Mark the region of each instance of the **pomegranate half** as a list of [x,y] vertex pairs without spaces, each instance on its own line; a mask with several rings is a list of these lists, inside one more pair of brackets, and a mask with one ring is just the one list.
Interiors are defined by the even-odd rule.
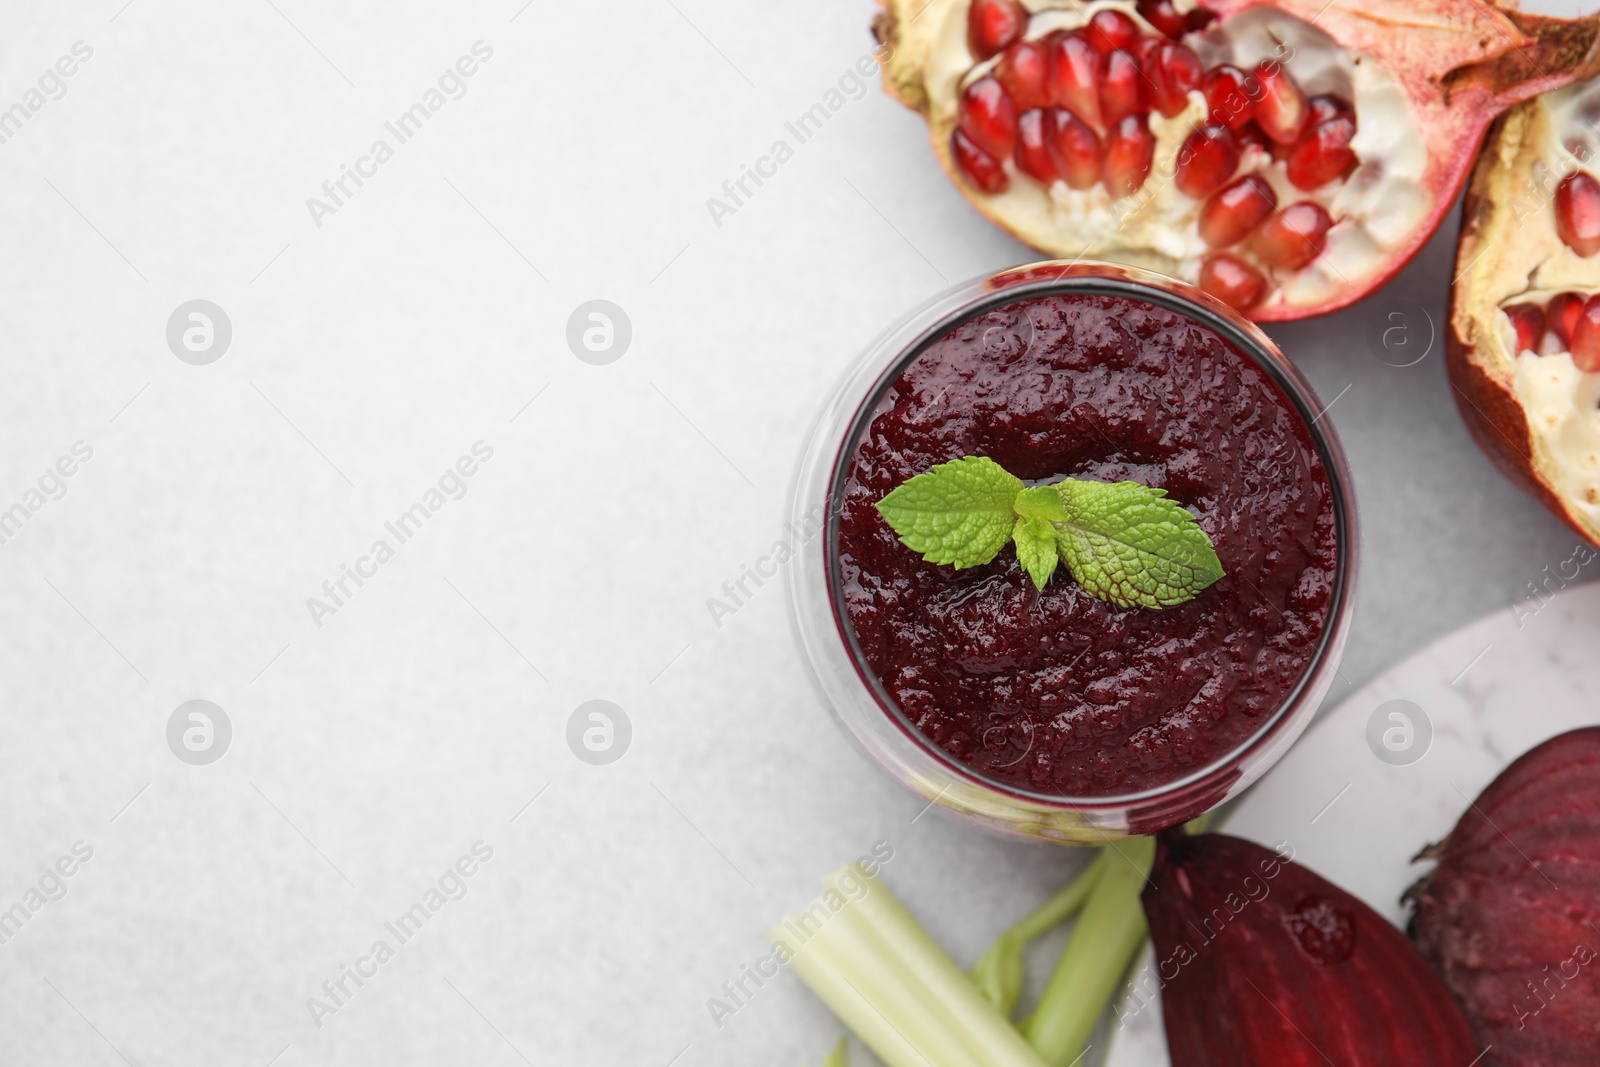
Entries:
[[881,0],[873,31],[882,44],[884,83],[895,98],[925,115],[940,164],[984,215],[1023,241],[1055,257],[1108,259],[1156,270],[1195,283],[1260,322],[1296,319],[1342,307],[1381,285],[1425,243],[1458,192],[1490,120],[1519,101],[1600,72],[1596,22],[1559,20],[1504,10],[1478,0],[1206,0],[978,0]]
[[1446,351],[1458,406],[1474,438],[1497,466],[1590,541],[1600,545],[1600,295],[1600,107],[1600,79],[1562,88],[1515,107],[1494,125],[1466,193]]

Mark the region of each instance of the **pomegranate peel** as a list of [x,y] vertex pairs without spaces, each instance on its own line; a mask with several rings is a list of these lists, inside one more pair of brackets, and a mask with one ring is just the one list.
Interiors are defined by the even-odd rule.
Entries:
[[[1572,192],[1587,183],[1569,179],[1599,170],[1600,79],[1571,86],[1518,105],[1495,124],[1467,189],[1446,340],[1447,361],[1457,405],[1473,437],[1498,468],[1589,541],[1600,545],[1600,305],[1586,327],[1588,306],[1600,286],[1600,273],[1582,240],[1573,241]],[[1543,329],[1535,331],[1531,309],[1543,310]]]
[[[1172,0],[1029,0],[1020,36],[1000,0],[881,0],[873,30],[881,41],[884,84],[891,94],[926,117],[936,158],[981,213],[1028,244],[1060,259],[1087,256],[1142,266],[1197,283],[1209,250],[1197,223],[1205,195],[1238,176],[1255,173],[1272,185],[1283,203],[1312,199],[1332,219],[1325,245],[1308,263],[1292,268],[1257,259],[1246,242],[1234,253],[1265,279],[1265,289],[1248,314],[1259,322],[1296,319],[1342,307],[1377,288],[1410,259],[1432,233],[1463,183],[1483,134],[1495,115],[1532,96],[1600,72],[1600,20],[1569,21],[1506,11],[1483,0],[1334,0],[1213,0],[1183,13]],[[995,69],[1001,54],[981,54],[998,43],[1040,42],[1049,54],[1051,104],[1071,110],[1120,158],[1150,141],[1150,167],[1111,167],[1100,183],[1082,188],[1037,179],[1008,158],[992,157],[1003,183],[978,160],[980,174],[965,169],[955,136],[963,90]],[[1191,196],[1174,179],[1185,176],[1178,150],[1197,125],[1209,121],[1232,126],[1240,155],[1231,172],[1184,184],[1205,191]],[[1221,116],[1194,85],[1196,73],[1185,58],[1170,85],[1162,61],[1165,41],[1180,44],[1200,60],[1208,82],[1224,67],[1237,69],[1243,102]],[[1119,127],[1136,116],[1149,137]],[[985,43],[977,52],[968,44],[976,24]]]
[[1191,836],[1163,833],[1143,901],[1162,982],[1162,1009],[1172,1067],[1372,1067],[1462,1067],[1477,1062],[1481,1051],[1458,1004],[1405,936],[1364,903],[1284,855],[1241,839],[1215,834]]
[[1515,760],[1471,805],[1445,840],[1424,850],[1420,858],[1437,860],[1435,868],[1406,893],[1415,908],[1410,929],[1417,944],[1464,1006],[1481,1042],[1489,1044],[1488,1067],[1537,1067],[1593,1063],[1600,1040],[1600,874],[1600,727],[1587,727],[1552,738]]

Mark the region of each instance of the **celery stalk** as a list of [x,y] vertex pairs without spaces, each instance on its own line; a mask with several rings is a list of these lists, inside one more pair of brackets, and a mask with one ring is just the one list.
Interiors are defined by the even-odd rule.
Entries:
[[935,1067],[985,1067],[995,1061],[986,1055],[985,1050],[921,980],[919,975],[872,933],[871,926],[852,904],[834,918],[825,934],[825,950],[838,966],[842,975],[888,1020],[899,1028]]
[[791,965],[795,972],[818,997],[889,1067],[938,1067],[937,1061],[930,1060],[846,978],[813,940],[801,948],[777,934],[773,941],[789,948],[792,953]]
[[[984,1063],[1014,1065],[1037,1064],[1039,1059],[1014,1026],[985,999],[970,980],[882,883],[855,864],[854,877],[867,883],[869,890],[852,904],[883,951],[893,954],[913,981],[920,985],[940,1012],[948,1014],[957,1032]],[[846,867],[827,880],[829,887],[839,890],[839,879],[852,868]]]
[[1022,1028],[1027,1039],[1050,1067],[1068,1067],[1083,1055],[1089,1037],[1146,936],[1147,929],[1140,896],[1154,860],[1154,838],[1137,838],[1106,845],[1106,864],[1091,892],[1071,937],[1036,1008]]
[[1084,907],[1105,866],[1106,854],[1103,850],[1090,864],[1062,889],[999,936],[972,970],[971,977],[981,994],[1009,1019],[1021,994],[1024,977],[1024,950],[1028,944],[1075,915]]
[[770,934],[774,942],[786,949],[797,975],[890,1067],[1046,1067],[1035,1052],[986,1000],[883,885],[857,865],[849,865],[829,877],[824,918],[817,920],[814,909],[796,914]]

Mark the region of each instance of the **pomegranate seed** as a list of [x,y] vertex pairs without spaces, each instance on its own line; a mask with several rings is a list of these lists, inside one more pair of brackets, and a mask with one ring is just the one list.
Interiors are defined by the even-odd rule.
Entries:
[[1514,328],[1517,344],[1516,352],[1529,351],[1538,352],[1545,329],[1546,320],[1544,310],[1531,303],[1521,303],[1503,308]]
[[1313,202],[1305,201],[1290,205],[1267,220],[1250,238],[1249,248],[1267,264],[1288,270],[1299,270],[1322,253],[1332,221],[1325,209]]
[[1023,112],[1018,119],[1015,161],[1018,168],[1047,187],[1060,176],[1050,152],[1051,124],[1049,115],[1042,109],[1035,108]]
[[1056,36],[1048,49],[1050,61],[1048,73],[1052,99],[1057,106],[1069,109],[1082,120],[1093,126],[1100,126],[1099,91],[1103,68],[1103,57],[1081,34],[1070,32]]
[[1208,122],[1196,126],[1184,141],[1177,154],[1173,178],[1178,189],[1194,199],[1201,199],[1232,177],[1239,163],[1240,153],[1234,137],[1226,126]]
[[1600,250],[1600,182],[1586,172],[1578,171],[1563,179],[1557,188],[1555,196],[1555,210],[1556,228],[1563,242],[1581,257],[1590,257]]
[[1198,55],[1191,49],[1179,42],[1161,42],[1147,66],[1153,87],[1153,102],[1165,117],[1174,117],[1188,105],[1188,93],[1201,87],[1205,73]]
[[1160,33],[1175,39],[1183,35],[1187,27],[1185,16],[1179,13],[1171,0],[1138,0],[1136,9],[1140,16]]
[[1346,117],[1335,117],[1317,125],[1290,150],[1286,164],[1288,178],[1298,189],[1312,190],[1346,174],[1357,164],[1357,158],[1348,145],[1356,130],[1354,121]]
[[968,15],[967,39],[969,50],[976,59],[981,61],[999,53],[1023,36],[1028,23],[1028,13],[1018,0],[973,0]]
[[1250,147],[1255,147],[1266,153],[1272,154],[1274,158],[1278,158],[1278,154],[1285,151],[1284,147],[1267,138],[1255,122],[1251,121],[1233,131],[1236,142],[1239,146],[1242,154]]
[[1051,113],[1051,135],[1049,146],[1056,169],[1064,182],[1072,189],[1087,189],[1096,184],[1101,178],[1103,153],[1100,140],[1093,129],[1067,109],[1058,109]]
[[1238,127],[1253,118],[1262,91],[1259,81],[1252,75],[1231,64],[1223,64],[1214,68],[1206,75],[1203,85],[1204,92],[1210,112],[1210,121]]
[[1248,310],[1260,302],[1265,294],[1267,284],[1265,278],[1252,266],[1226,252],[1206,256],[1202,263],[1199,282],[1201,289],[1232,307],[1241,310]]
[[967,87],[960,100],[959,128],[979,147],[996,160],[1011,156],[1015,144],[1017,113],[1016,105],[997,79],[987,75]]
[[1265,61],[1256,67],[1255,74],[1262,89],[1262,95],[1256,106],[1254,119],[1266,135],[1281,144],[1292,144],[1298,140],[1308,126],[1310,111],[1306,97],[1282,66],[1275,61]]
[[1563,292],[1552,298],[1547,306],[1547,322],[1549,330],[1556,335],[1563,351],[1570,351],[1571,340],[1585,303],[1585,296],[1575,292]]
[[1008,188],[1009,180],[1001,165],[958,128],[953,132],[951,146],[952,154],[960,170],[975,187],[986,194],[995,195],[1003,192]]
[[1048,83],[1048,52],[1040,42],[1022,40],[1014,43],[1005,50],[992,72],[1011,97],[1019,111],[1047,106],[1050,102]]
[[1203,32],[1216,20],[1217,16],[1215,12],[1201,7],[1197,7],[1190,10],[1186,18],[1188,32]]
[[1308,102],[1312,125],[1319,124],[1327,119],[1342,116],[1355,121],[1355,113],[1353,107],[1343,98],[1330,94],[1322,94],[1311,98]]
[[1149,72],[1154,61],[1154,55],[1166,41],[1161,37],[1153,35],[1141,35],[1129,50],[1139,64],[1142,70]]
[[1214,193],[1206,200],[1199,215],[1198,226],[1201,237],[1213,248],[1226,248],[1241,240],[1275,209],[1278,200],[1270,184],[1258,175],[1249,173]]
[[1141,34],[1134,20],[1123,12],[1115,9],[1102,9],[1092,16],[1087,27],[1087,38],[1103,53],[1109,53],[1114,50],[1129,49]]
[[1127,51],[1116,49],[1107,54],[1104,74],[1100,89],[1101,120],[1108,128],[1115,125],[1123,116],[1145,112],[1145,76],[1133,56]]
[[1103,179],[1106,187],[1113,197],[1127,196],[1141,188],[1150,171],[1156,140],[1140,114],[1125,117],[1112,127],[1106,137],[1104,154]]
[[1570,350],[1573,361],[1579,370],[1589,373],[1600,372],[1600,296],[1590,296],[1584,305],[1574,328]]

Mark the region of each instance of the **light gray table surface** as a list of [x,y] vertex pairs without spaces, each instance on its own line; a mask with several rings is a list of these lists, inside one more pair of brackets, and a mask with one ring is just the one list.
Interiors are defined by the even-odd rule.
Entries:
[[[790,974],[770,982],[717,1026],[706,1003],[766,952],[763,930],[813,892],[822,874],[882,840],[895,850],[883,876],[962,963],[1080,863],[1069,851],[996,840],[945,821],[864,764],[832,727],[808,686],[776,582],[717,625],[706,602],[782,535],[791,473],[809,422],[840,369],[890,319],[951,283],[1032,258],[970,209],[933,163],[921,120],[847,75],[870,48],[865,2],[368,3],[112,1],[2,8],[0,109],[11,105],[80,40],[92,52],[0,147],[0,259],[6,370],[0,404],[0,507],[52,495],[1,548],[0,910],[51,894],[0,947],[0,1064],[556,1064],[815,1063],[839,1028]],[[1504,611],[1576,538],[1491,469],[1457,419],[1438,344],[1412,367],[1390,366],[1368,339],[1390,306],[1442,328],[1455,236],[1455,217],[1379,299],[1272,333],[1316,384],[1351,457],[1364,531],[1359,607],[1342,671],[1351,685],[1484,612]],[[197,698],[222,707],[233,731],[223,758],[202,767],[178,759],[166,736],[175,708]],[[181,361],[167,343],[168,317],[195,298],[214,302],[232,323],[228,349],[206,366]],[[595,698],[624,709],[632,741],[618,762],[591,767],[568,747],[568,719]],[[607,366],[581,362],[566,342],[569,316],[595,298],[625,310],[632,342]],[[796,150],[737,211],[715,219],[706,203],[781,138]],[[395,953],[329,1013],[307,1004],[382,939]],[[804,145],[785,126],[842,81],[847,103]],[[386,528],[444,478],[447,498],[404,544]],[[403,943],[387,927],[442,881],[452,895]],[[441,106],[403,143],[386,127],[437,88]],[[333,605],[321,587],[358,563],[370,576]],[[333,205],[322,185],[359,163],[369,175]],[[493,855],[459,881],[445,873],[478,842]],[[48,474],[78,441],[93,454],[58,483]],[[479,442],[493,453],[466,479],[446,475]],[[60,880],[47,872],[78,843],[93,855]],[[481,41],[471,77],[442,78]],[[381,538],[396,550],[382,565],[359,563]],[[361,164],[383,138],[393,158]]]

